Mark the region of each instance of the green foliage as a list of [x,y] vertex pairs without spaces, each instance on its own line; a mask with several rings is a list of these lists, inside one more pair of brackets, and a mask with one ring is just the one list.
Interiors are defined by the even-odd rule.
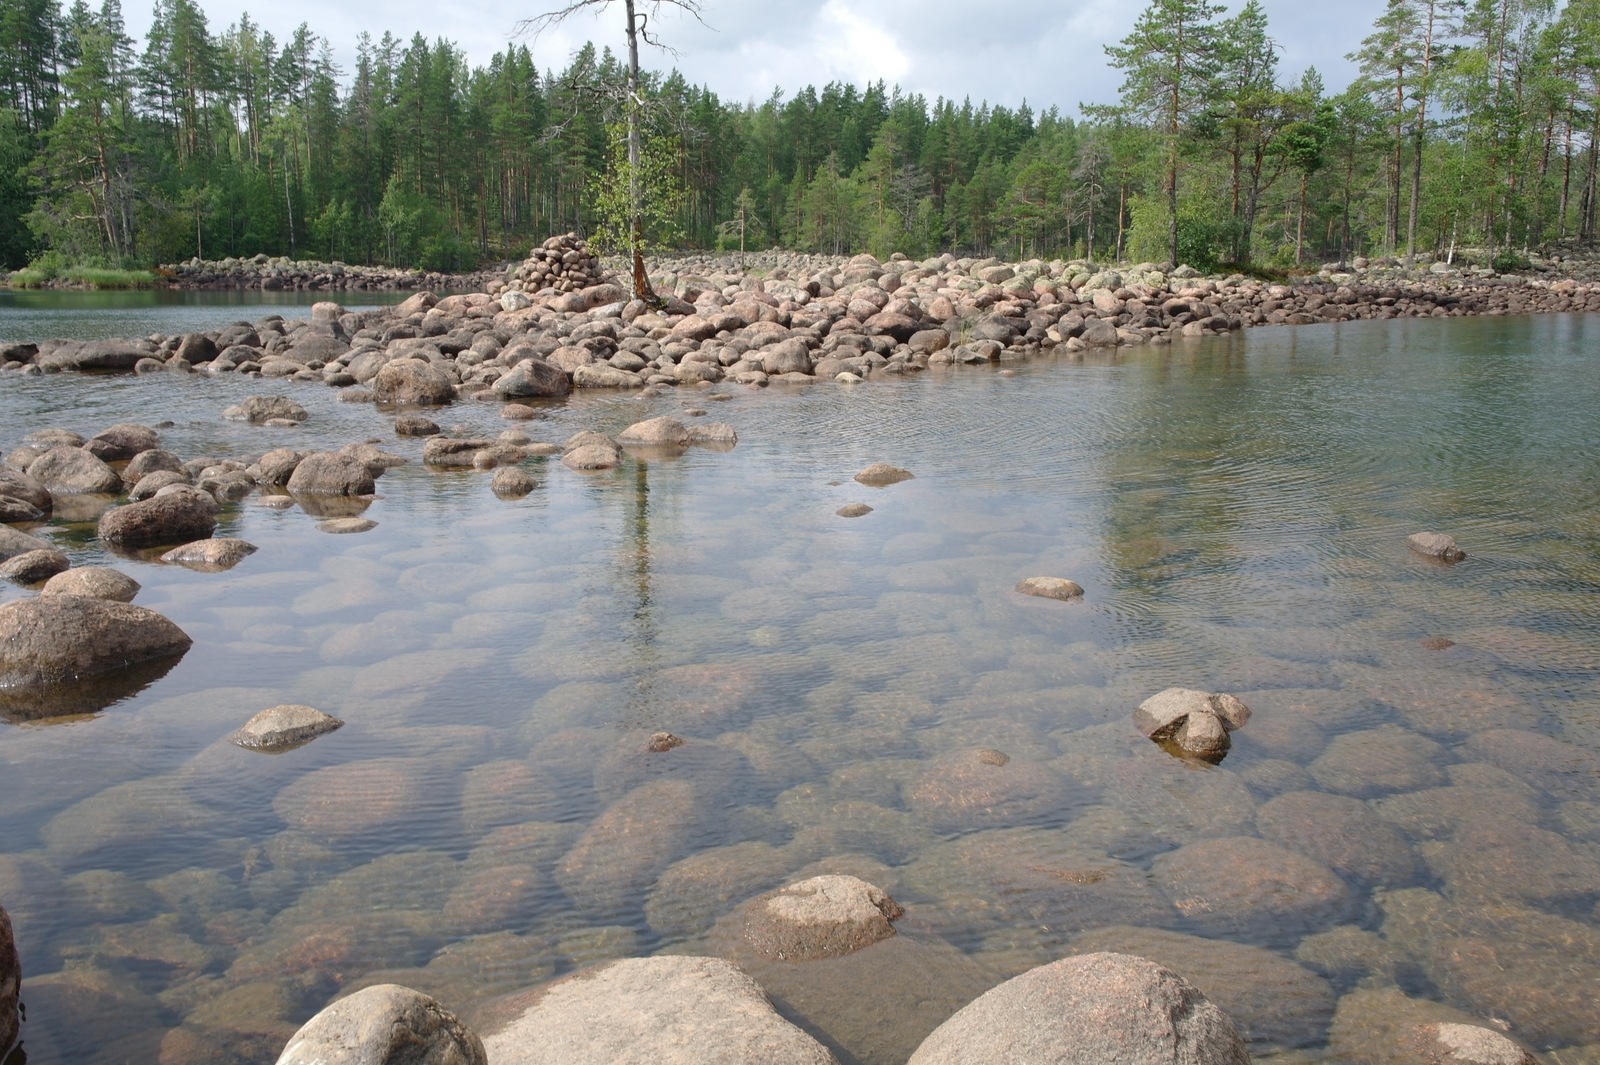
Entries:
[[631,252],[635,182],[638,189],[642,238],[641,250],[648,252],[681,246],[684,238],[679,223],[686,196],[677,171],[677,146],[675,138],[647,132],[642,134],[638,166],[629,163],[628,132],[625,123],[608,124],[609,149],[606,169],[591,189],[590,209],[594,224],[589,240],[601,253],[616,254]]

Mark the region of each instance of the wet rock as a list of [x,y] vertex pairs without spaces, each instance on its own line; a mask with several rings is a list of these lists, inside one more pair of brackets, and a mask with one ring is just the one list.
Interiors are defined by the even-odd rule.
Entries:
[[772,960],[803,961],[844,956],[894,935],[891,922],[903,915],[903,909],[881,889],[852,876],[819,876],[758,897],[741,908],[743,939],[761,956]]
[[100,519],[97,530],[99,538],[106,543],[125,548],[135,548],[175,543],[181,544],[210,537],[217,525],[215,503],[198,490],[183,485],[165,489],[153,497],[109,510]]
[[129,492],[130,501],[136,502],[152,498],[163,489],[173,485],[191,485],[191,479],[187,474],[173,471],[157,471],[144,475]]
[[662,416],[630,425],[617,436],[617,442],[624,445],[671,448],[688,446],[691,442],[690,434],[682,422],[669,416]]
[[[49,512],[23,499],[0,492],[0,525],[41,521],[48,517]],[[0,485],[0,490],[5,486]]]
[[1385,725],[1375,729],[1348,733],[1335,737],[1321,755],[1307,767],[1320,785],[1329,790],[1360,798],[1370,798],[1391,792],[1410,791],[1442,785],[1447,779],[1445,767],[1452,761],[1447,751],[1437,743],[1413,732],[1394,726]]
[[1257,805],[1244,783],[1233,773],[1167,757],[1151,748],[1152,762],[1128,761],[1116,763],[1106,779],[1107,798],[1113,806],[1147,827],[1158,838],[1178,846],[1198,839],[1237,835],[1252,829]]
[[1498,816],[1464,823],[1451,839],[1429,851],[1428,866],[1443,880],[1447,894],[1454,900],[1481,898],[1486,900],[1515,899],[1547,904],[1600,897],[1600,856],[1594,848],[1572,843],[1557,834],[1526,822]]
[[403,358],[390,361],[379,370],[371,382],[374,398],[377,402],[404,406],[440,406],[449,404],[455,398],[456,388],[449,374],[443,369],[423,359]]
[[1370,979],[1380,983],[1397,984],[1405,962],[1399,952],[1380,935],[1353,925],[1345,925],[1305,937],[1295,950],[1295,959],[1340,986],[1349,987]]
[[1363,886],[1406,887],[1419,880],[1423,870],[1420,855],[1392,824],[1388,823],[1367,803],[1351,798],[1312,791],[1286,793],[1264,804],[1257,813],[1257,828],[1263,837],[1322,863],[1348,879]]
[[257,550],[256,546],[238,538],[211,538],[192,542],[166,552],[159,557],[161,561],[204,572],[221,572],[232,568]]
[[1190,844],[1154,860],[1151,872],[1162,891],[1195,926],[1211,934],[1261,942],[1276,942],[1346,920],[1355,903],[1349,887],[1324,864],[1255,837],[1235,836]]
[[282,487],[287,484],[295,469],[305,456],[305,453],[291,449],[282,448],[269,450],[256,461],[255,467],[259,472],[259,479],[261,484],[277,487]]
[[710,1061],[724,1065],[838,1065],[829,1050],[778,1015],[758,984],[732,964],[718,959],[663,956],[616,961],[580,972],[549,985],[510,998],[492,1007],[492,1017],[481,1025],[488,1057],[498,1065],[691,1065]]
[[568,468],[580,471],[594,471],[614,468],[620,461],[621,457],[619,448],[605,444],[591,443],[571,449],[563,454],[562,461]]
[[1355,990],[1340,1000],[1329,1038],[1329,1050],[1334,1059],[1378,1065],[1537,1065],[1537,1058],[1509,1037],[1485,1027],[1479,1019],[1438,1002],[1411,998],[1396,987]]
[[157,449],[160,445],[159,435],[152,428],[132,423],[121,423],[107,428],[90,439],[84,446],[86,450],[108,463],[133,459],[142,453]]
[[285,822],[323,839],[346,840],[387,829],[419,815],[435,801],[420,760],[382,757],[312,771],[282,789],[273,800],[273,809]]
[[0,905],[0,1050],[9,1049],[15,1040],[19,1029],[18,1007],[22,976],[19,957],[15,942],[11,921],[5,909]]
[[44,540],[0,525],[0,561],[4,561],[29,553],[55,550],[52,544]]
[[645,916],[652,929],[665,938],[679,938],[702,933],[739,902],[778,885],[791,867],[784,852],[765,842],[749,841],[701,852],[673,864],[658,879],[645,906]]
[[125,603],[55,593],[0,605],[0,687],[31,688],[52,685],[108,673],[143,662],[180,655],[190,647],[192,640],[171,621],[152,611]]
[[1133,713],[1133,724],[1148,738],[1183,755],[1215,763],[1225,756],[1232,744],[1227,733],[1243,726],[1250,717],[1250,710],[1234,696],[1223,693],[1209,693],[1175,687],[1167,689],[1145,700]]
[[246,399],[240,404],[227,408],[223,413],[223,417],[230,420],[246,421],[257,424],[278,420],[304,422],[309,416],[305,409],[298,403],[286,396],[254,396]]
[[150,355],[151,351],[125,339],[102,339],[81,343],[71,342],[61,345],[48,353],[37,357],[36,364],[47,370],[80,371],[101,370],[124,371],[133,369],[138,361]]
[[456,934],[466,935],[487,933],[511,926],[522,926],[533,920],[538,912],[540,903],[551,895],[548,880],[542,873],[526,865],[507,865],[479,869],[467,875],[445,901],[440,912],[446,927]]
[[115,494],[122,491],[123,483],[120,477],[109,465],[86,450],[70,447],[54,447],[30,462],[27,468],[27,475],[45,487],[54,495],[97,494]]
[[1093,930],[1073,938],[1069,946],[1075,953],[1116,952],[1141,956],[1176,973],[1192,983],[1232,1019],[1252,1047],[1292,1048],[1320,1043],[1334,1013],[1336,996],[1327,980],[1275,952],[1263,948],[1156,929],[1124,926]]
[[372,494],[375,490],[374,476],[367,464],[352,456],[336,453],[315,453],[305,457],[296,467],[286,486],[291,495],[363,496]]
[[912,474],[907,470],[882,462],[871,464],[856,474],[854,480],[864,485],[878,487],[890,485],[914,478]]
[[700,740],[685,740],[667,733],[659,733],[646,737],[634,735],[617,742],[601,758],[594,768],[594,786],[601,799],[610,803],[645,783],[673,779],[694,782],[701,799],[716,800],[730,794],[736,795],[750,783],[751,771],[747,761],[739,752],[716,743]]
[[502,467],[496,471],[491,480],[491,489],[496,496],[506,499],[522,498],[530,493],[537,487],[537,483],[532,476],[525,471],[516,467]]
[[837,516],[848,518],[862,517],[872,512],[873,508],[868,505],[861,503],[852,503],[839,508],[836,512]]
[[[26,506],[41,516],[49,515],[52,507],[52,498],[49,490],[43,483],[20,471],[0,466],[0,513],[4,513],[4,508],[8,503]],[[38,519],[10,517],[0,521],[33,520]]]
[[407,437],[422,437],[438,435],[442,430],[439,425],[426,417],[418,414],[401,414],[396,417],[394,427],[396,435]]
[[1459,547],[1454,539],[1447,535],[1435,532],[1418,532],[1410,535],[1407,540],[1408,547],[1417,554],[1447,562],[1458,562],[1466,557],[1466,552]]
[[593,799],[563,786],[559,780],[521,760],[505,759],[476,764],[464,775],[462,797],[462,824],[470,832],[480,832],[502,826],[538,822],[569,820],[579,811],[588,811]]
[[1031,577],[1024,579],[1017,584],[1015,589],[1019,594],[1065,601],[1070,601],[1081,598],[1085,590],[1076,582],[1068,579],[1052,577]]
[[649,887],[669,864],[686,854],[698,834],[704,814],[695,786],[683,780],[662,780],[644,784],[616,801],[597,817],[555,868],[555,879],[579,911],[599,918],[636,913]]
[[119,571],[108,567],[87,566],[71,568],[49,579],[39,593],[43,596],[69,596],[103,600],[128,604],[135,598],[141,586],[138,582]]
[[122,476],[126,484],[136,484],[150,473],[161,472],[186,473],[185,467],[181,459],[171,452],[156,447],[138,453],[122,470]]
[[1125,955],[1102,953],[1065,958],[1007,981],[963,1008],[933,1032],[912,1055],[909,1065],[974,1065],[1018,1061],[1042,1063],[1118,1062],[1138,1065],[1247,1065],[1249,1058],[1242,1038],[1231,1020],[1184,979],[1148,960]]
[[288,750],[341,727],[345,722],[308,706],[289,704],[269,708],[258,713],[228,739],[235,744],[248,749],[268,751]]
[[1522,730],[1495,729],[1476,734],[1463,745],[1463,752],[1484,762],[1500,767],[1528,785],[1559,800],[1600,801],[1600,755],[1577,744]]
[[491,390],[499,397],[506,400],[539,397],[557,397],[569,394],[571,387],[571,382],[566,373],[559,368],[541,359],[529,358],[523,360],[495,381]]
[[482,1041],[451,1012],[427,995],[392,983],[367,987],[321,1010],[292,1037],[276,1065],[488,1065]]
[[1589,923],[1556,916],[1513,902],[1473,901],[1454,903],[1421,888],[1381,895],[1379,901],[1384,913],[1383,933],[1397,948],[1419,961],[1425,974],[1444,994],[1483,1017],[1504,1020],[1518,1037],[1536,1045],[1581,1045],[1600,1042],[1600,1014],[1594,1010],[1593,988],[1600,985],[1600,929]]
[[65,571],[70,567],[70,559],[62,552],[52,549],[44,549],[24,552],[14,556],[0,564],[0,579],[8,580],[21,585],[37,584]]
[[943,830],[1016,826],[1059,814],[1068,807],[1074,793],[1063,775],[1044,765],[1020,759],[1013,759],[987,748],[976,748],[942,754],[904,791],[907,808],[934,827]]
[[322,532],[332,534],[349,534],[365,532],[377,527],[379,523],[372,519],[356,517],[337,517],[318,522],[317,529]]
[[1147,871],[1072,839],[1057,829],[1030,829],[1000,829],[974,833],[926,851],[901,873],[916,894],[934,901],[928,919],[953,937],[998,922],[1009,928],[1047,928],[1051,945],[1062,936],[1106,925],[1177,925],[1178,913],[1152,888]]

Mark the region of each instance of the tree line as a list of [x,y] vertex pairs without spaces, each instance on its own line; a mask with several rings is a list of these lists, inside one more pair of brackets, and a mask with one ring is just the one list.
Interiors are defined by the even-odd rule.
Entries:
[[521,255],[549,233],[617,234],[618,183],[645,188],[650,242],[667,248],[788,248],[805,251],[1165,259],[1278,267],[1363,255],[1449,255],[1464,249],[1504,260],[1555,241],[1593,243],[1600,206],[1600,0],[1392,0],[1351,54],[1361,74],[1346,90],[1331,94],[1314,69],[1286,77],[1260,3],[1249,0],[1232,15],[1211,0],[1153,0],[1106,60],[1124,76],[1117,101],[1080,104],[1079,114],[922,97],[883,84],[832,83],[749,103],[728,102],[676,72],[642,72],[633,140],[624,121],[628,67],[607,47],[584,46],[561,71],[538,69],[526,44],[514,42],[479,67],[448,39],[359,37],[352,71],[336,64],[330,42],[304,24],[282,42],[244,15],[219,32],[194,0],[159,0],[142,47],[127,34],[119,0],[8,0],[0,10],[0,261],[11,268],[36,259],[124,266],[258,253],[455,270]]

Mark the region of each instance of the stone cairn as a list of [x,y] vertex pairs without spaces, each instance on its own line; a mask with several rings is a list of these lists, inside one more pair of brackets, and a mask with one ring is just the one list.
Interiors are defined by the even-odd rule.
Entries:
[[572,233],[549,238],[531,252],[530,256],[512,272],[507,287],[513,290],[535,293],[551,290],[561,293],[578,291],[613,280],[583,239]]

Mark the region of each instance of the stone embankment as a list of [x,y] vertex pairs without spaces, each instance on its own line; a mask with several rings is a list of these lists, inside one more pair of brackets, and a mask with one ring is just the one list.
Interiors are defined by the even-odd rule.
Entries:
[[[325,383],[348,390],[348,398],[400,405],[442,405],[461,397],[510,402],[508,418],[529,413],[520,401],[562,396],[573,389],[686,385],[845,382],[920,371],[941,365],[1002,363],[1041,354],[1159,345],[1262,325],[1297,325],[1387,318],[1600,311],[1600,282],[1411,271],[1358,262],[1349,273],[1325,269],[1315,280],[1281,285],[1238,276],[1205,279],[1183,265],[1168,272],[1151,263],[1111,270],[1080,261],[1007,263],[942,256],[921,262],[770,254],[736,265],[728,260],[678,260],[657,276],[658,302],[633,299],[579,239],[569,234],[546,241],[527,261],[477,292],[438,297],[426,290],[391,308],[355,314],[332,302],[317,304],[309,322],[272,317],[204,333],[127,340],[0,342],[0,369],[32,373],[77,370],[234,372]],[[333,278],[319,274],[293,281],[312,285]]]
[[378,266],[363,266],[311,260],[295,260],[261,254],[253,257],[204,260],[196,258],[158,268],[157,273],[167,287],[187,289],[292,291],[296,290],[329,291],[363,290],[368,291],[462,290],[480,289],[501,275],[495,271],[458,274]]

